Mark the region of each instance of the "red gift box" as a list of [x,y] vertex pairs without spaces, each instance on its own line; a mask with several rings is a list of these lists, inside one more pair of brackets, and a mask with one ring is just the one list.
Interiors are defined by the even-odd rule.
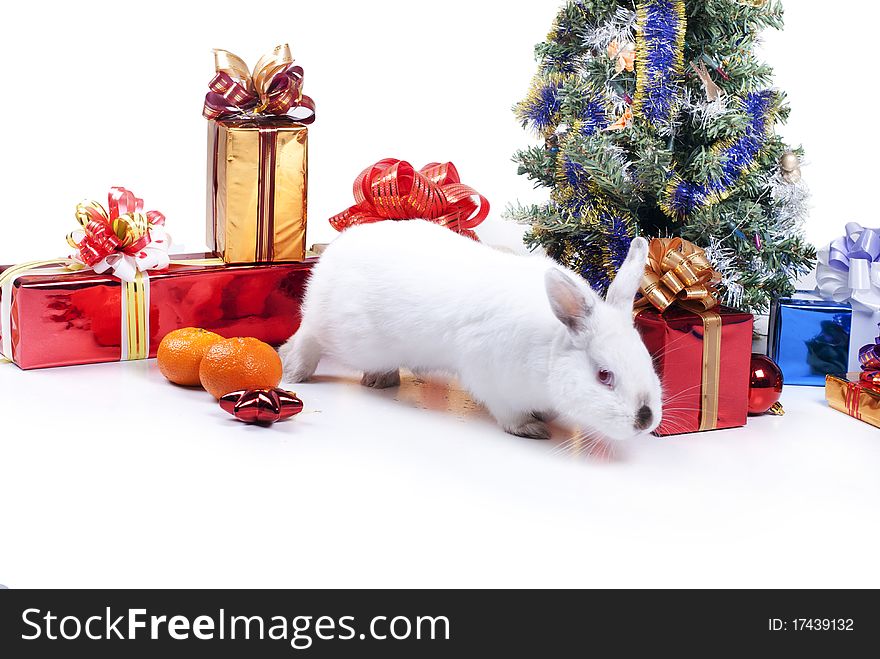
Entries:
[[[125,284],[114,276],[97,274],[89,270],[72,272],[57,268],[37,268],[8,279],[0,290],[0,344],[3,354],[24,369],[118,361],[124,359],[154,357],[162,338],[172,330],[190,326],[201,327],[226,337],[251,336],[273,345],[280,345],[295,332],[300,323],[300,305],[315,258],[302,262],[253,265],[221,265],[173,264],[165,270],[152,271],[134,284]],[[130,334],[144,333],[137,350],[131,349]],[[0,266],[0,277],[9,266]],[[127,324],[139,329],[129,331]]]
[[[698,314],[679,307],[670,307],[662,314],[653,308],[645,308],[636,315],[635,323],[649,352],[654,356],[655,365],[663,391],[663,421],[655,433],[662,436],[744,426],[747,422],[753,325],[753,315],[722,307],[713,310],[720,316],[720,345],[707,347],[704,341],[704,319]],[[717,420],[713,423],[705,415],[714,413],[717,406]],[[705,382],[705,378],[713,378],[717,374],[717,382]],[[718,391],[715,400],[709,400],[712,391]]]

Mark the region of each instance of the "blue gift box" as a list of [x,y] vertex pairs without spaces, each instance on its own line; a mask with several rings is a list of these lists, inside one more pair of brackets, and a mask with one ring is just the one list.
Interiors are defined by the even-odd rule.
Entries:
[[826,374],[847,373],[848,367],[852,313],[849,305],[824,300],[812,294],[800,292],[793,297],[776,300],[771,309],[768,348],[769,356],[781,367],[785,383],[789,385],[818,386],[825,387]]

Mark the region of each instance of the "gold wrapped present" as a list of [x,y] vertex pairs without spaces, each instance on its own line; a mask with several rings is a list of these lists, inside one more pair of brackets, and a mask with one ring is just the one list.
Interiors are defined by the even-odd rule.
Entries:
[[207,244],[228,263],[245,263],[302,260],[305,254],[307,214],[308,128],[298,123],[278,118],[270,124],[245,120],[209,121],[208,164]]
[[880,386],[864,380],[862,373],[852,373],[847,375],[827,375],[826,380],[826,398],[830,406],[834,409],[879,428],[880,428]]
[[302,93],[303,69],[294,65],[289,47],[284,45],[263,56],[251,72],[240,58],[227,51],[215,50],[216,73],[206,97],[203,114],[208,119],[207,244],[229,264],[302,260],[305,255],[305,240],[307,216],[308,125],[314,120],[314,102]]

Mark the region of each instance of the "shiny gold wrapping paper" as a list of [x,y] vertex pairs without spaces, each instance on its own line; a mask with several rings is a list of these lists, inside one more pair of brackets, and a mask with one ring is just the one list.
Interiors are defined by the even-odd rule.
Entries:
[[305,256],[307,214],[308,128],[284,117],[275,117],[267,120],[226,120],[208,121],[207,244],[229,264],[302,260]]
[[852,373],[848,375],[827,375],[826,380],[826,398],[830,406],[834,409],[879,428],[880,428],[880,389],[860,381],[860,373]]

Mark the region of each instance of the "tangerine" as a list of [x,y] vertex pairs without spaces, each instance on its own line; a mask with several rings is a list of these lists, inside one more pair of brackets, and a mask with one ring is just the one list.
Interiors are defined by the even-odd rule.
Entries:
[[157,351],[157,361],[160,372],[170,381],[185,386],[200,386],[199,366],[206,352],[216,342],[224,340],[222,336],[200,328],[187,327],[175,330],[166,335],[162,340]]
[[258,339],[247,337],[237,337],[219,341],[211,345],[206,352],[199,369],[201,385],[218,400],[226,394],[234,391],[277,387],[282,377],[282,364],[280,358],[274,348]]

